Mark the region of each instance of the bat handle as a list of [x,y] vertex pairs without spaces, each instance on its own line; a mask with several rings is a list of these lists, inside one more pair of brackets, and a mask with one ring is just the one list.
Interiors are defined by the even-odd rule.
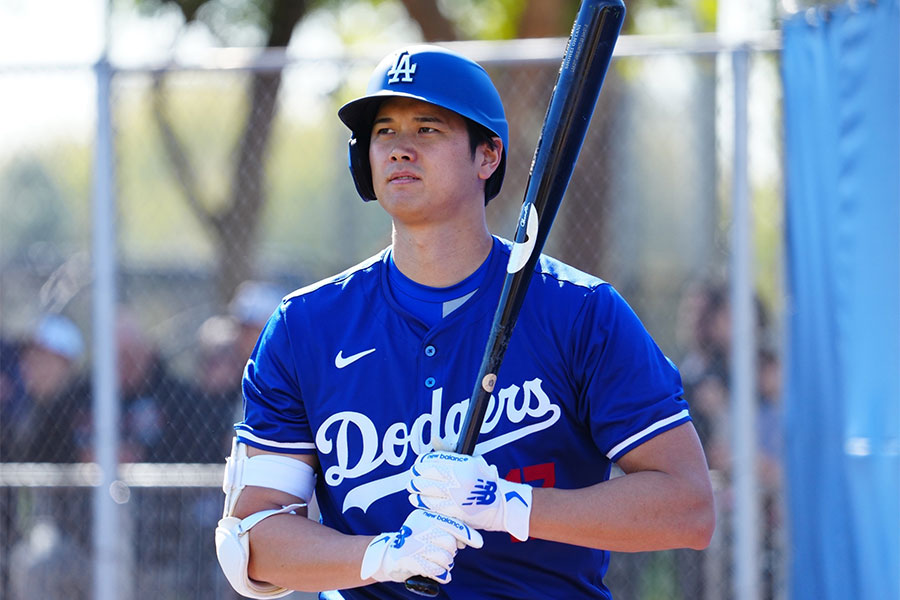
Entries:
[[405,583],[406,589],[418,595],[429,597],[436,597],[439,593],[439,585],[436,581],[420,575],[416,575],[407,579]]

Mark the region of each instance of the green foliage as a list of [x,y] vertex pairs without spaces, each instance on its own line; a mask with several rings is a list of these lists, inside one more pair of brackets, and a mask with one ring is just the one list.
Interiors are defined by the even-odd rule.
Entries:
[[135,4],[142,14],[153,15],[174,7],[178,9],[186,23],[199,22],[204,24],[223,46],[264,46],[269,34],[278,26],[275,8],[278,2],[293,2],[306,9],[313,9],[321,5],[337,3],[341,0],[252,0],[126,0]]
[[[337,8],[332,7],[324,12],[330,14],[333,26],[344,45],[348,47],[370,44],[387,44],[396,43],[400,40],[410,42],[420,39],[420,34],[410,21],[406,12],[401,3],[396,0],[351,1],[337,0]],[[365,81],[361,87],[354,87],[355,90],[364,89]]]
[[270,1],[224,0],[211,0],[203,3],[197,14],[197,19],[206,25],[213,34],[226,45],[233,46],[264,46],[266,35],[271,29],[272,25],[269,21],[269,7]]
[[654,34],[670,32],[708,32],[715,31],[717,23],[718,0],[635,0],[626,2],[628,12],[625,33],[632,34]]
[[[263,45],[266,33],[272,30],[271,13],[274,0],[121,0],[133,3],[145,14],[155,14],[167,8],[177,7],[187,22],[196,21],[203,22],[224,45]],[[529,3],[547,0],[438,0],[441,12],[454,23],[462,39],[511,39],[518,36],[520,20]],[[641,24],[647,15],[656,13],[668,15],[665,20],[690,24],[692,31],[715,31],[718,0],[628,0],[627,33],[659,33],[643,30]],[[399,0],[311,0],[306,3],[309,14],[319,8],[327,9],[339,22],[356,14],[368,13],[387,18],[349,29],[341,28],[351,43],[362,40],[377,41],[385,27],[396,28],[398,19],[409,19]],[[570,0],[572,13],[577,9],[577,1]],[[650,22],[659,23],[659,19],[653,18]]]
[[440,4],[441,11],[451,20],[455,23],[463,38],[474,39],[512,39],[516,37],[518,32],[517,28],[519,20],[525,8],[526,3],[519,0],[443,0]]
[[784,276],[782,268],[784,254],[783,191],[775,184],[770,182],[754,190],[753,197],[756,273],[756,288],[765,305],[778,312],[784,293],[782,287]]
[[89,154],[88,148],[80,147],[55,148],[51,154],[55,157],[35,155],[21,156],[7,165],[0,179],[3,183],[0,198],[0,253],[6,259],[30,256],[37,250],[46,258],[58,258],[64,256],[77,241],[86,217],[84,203],[86,191],[83,185],[77,185],[72,166],[83,161],[76,158],[77,153]]
[[718,4],[717,0],[695,0],[694,4],[695,20],[698,24],[700,31],[708,32],[716,30],[717,22],[717,18]]
[[265,38],[265,33],[272,26],[268,21],[266,6],[270,1],[252,0],[126,0],[134,3],[141,14],[152,17],[157,16],[174,8],[178,10],[186,23],[202,22],[223,46],[246,46],[261,45]]

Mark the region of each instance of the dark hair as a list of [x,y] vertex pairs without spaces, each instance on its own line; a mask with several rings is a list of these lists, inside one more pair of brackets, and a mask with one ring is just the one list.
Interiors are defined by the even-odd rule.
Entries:
[[474,158],[477,148],[483,144],[487,144],[490,149],[495,149],[496,145],[494,138],[499,136],[484,126],[468,118],[464,117],[469,138],[471,157]]

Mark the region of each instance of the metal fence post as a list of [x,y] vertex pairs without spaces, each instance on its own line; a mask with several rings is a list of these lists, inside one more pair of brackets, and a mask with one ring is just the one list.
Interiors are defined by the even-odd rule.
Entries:
[[749,198],[748,157],[748,136],[749,48],[742,45],[733,51],[734,103],[734,144],[732,186],[731,314],[732,318],[731,379],[733,481],[734,497],[734,597],[738,600],[757,600],[759,596],[759,515],[756,464],[756,318],[754,304],[754,270],[753,217]]
[[118,556],[119,538],[118,507],[111,494],[118,470],[117,446],[119,413],[116,369],[115,314],[116,307],[115,276],[115,209],[112,125],[110,98],[112,68],[105,53],[95,65],[97,81],[97,122],[93,176],[92,236],[93,294],[93,364],[92,369],[95,461],[99,467],[99,479],[93,493],[94,600],[114,600],[119,597],[117,590],[120,569]]

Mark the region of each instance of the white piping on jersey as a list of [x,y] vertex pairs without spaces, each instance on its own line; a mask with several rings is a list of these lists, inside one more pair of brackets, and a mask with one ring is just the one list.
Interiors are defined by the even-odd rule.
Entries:
[[285,300],[291,300],[316,291],[321,288],[339,283],[349,278],[358,272],[364,271],[381,262],[384,257],[385,249],[377,254],[366,259],[354,266],[342,272],[331,277],[311,284],[292,292],[285,297]]
[[613,448],[607,453],[607,457],[611,460],[623,449],[653,432],[674,422],[689,416],[689,411],[685,409],[680,412],[663,420],[658,421],[639,432],[631,436]]
[[278,442],[261,438],[251,433],[245,429],[237,429],[236,434],[239,438],[243,438],[266,446],[286,449],[309,450],[315,450],[315,443],[311,442]]

